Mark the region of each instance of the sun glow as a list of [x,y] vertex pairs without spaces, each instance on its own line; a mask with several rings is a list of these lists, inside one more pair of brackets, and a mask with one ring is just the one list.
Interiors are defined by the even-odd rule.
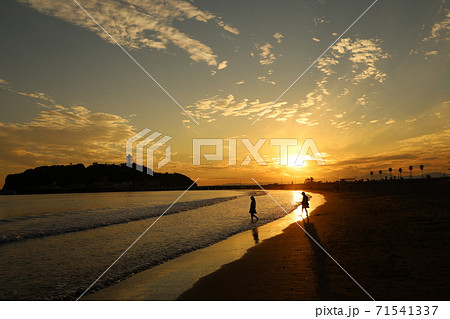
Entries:
[[[288,156],[288,166],[291,167],[298,167],[296,168],[302,167],[306,167],[307,165],[307,164],[306,160],[309,160],[311,159],[309,157],[305,159],[304,159],[295,154]],[[300,161],[304,160],[303,161],[303,162]]]

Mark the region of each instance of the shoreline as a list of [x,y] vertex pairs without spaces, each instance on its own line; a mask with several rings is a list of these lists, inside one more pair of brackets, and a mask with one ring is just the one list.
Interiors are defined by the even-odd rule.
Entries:
[[[342,193],[320,192],[326,196],[326,203],[318,208],[308,222],[300,223],[360,285],[376,300],[448,300],[450,293],[450,257],[446,248],[450,242],[450,220],[449,216],[450,200],[445,192],[430,192],[417,197],[398,195],[382,195],[346,192]],[[266,240],[261,244],[250,249],[241,259],[225,265],[215,272],[202,278],[191,288],[179,296],[178,300],[372,300],[369,296],[350,279],[297,225],[293,224],[286,228],[282,234]]]
[[[138,273],[116,284],[103,288],[83,297],[82,300],[174,300],[184,292],[189,289],[201,278],[218,270],[224,265],[239,259],[243,257],[249,248],[256,247],[267,239],[281,234],[286,227],[293,223],[292,219],[288,215],[271,222],[260,226],[256,223],[254,228],[234,235],[222,241],[201,249],[193,251],[164,263]],[[316,201],[310,206],[313,210],[324,203],[324,197],[318,193],[312,193]],[[298,208],[292,211],[290,215],[298,219]]]

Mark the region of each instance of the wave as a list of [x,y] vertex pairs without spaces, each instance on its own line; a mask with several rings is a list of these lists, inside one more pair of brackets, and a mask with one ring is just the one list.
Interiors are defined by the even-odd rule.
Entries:
[[[71,212],[58,213],[10,218],[0,220],[0,244],[16,241],[81,231],[118,224],[126,223],[130,222],[160,216],[167,209],[168,205],[160,205],[156,206],[127,208],[123,207],[119,209],[109,208]],[[231,196],[229,197],[221,197],[209,199],[175,203],[164,215],[174,214],[203,207],[208,206],[235,199],[240,196]]]

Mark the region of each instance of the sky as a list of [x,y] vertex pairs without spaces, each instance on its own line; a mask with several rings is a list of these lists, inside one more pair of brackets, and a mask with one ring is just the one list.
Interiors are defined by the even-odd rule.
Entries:
[[[294,1],[240,0],[217,1],[157,0],[80,0],[76,2],[69,0],[3,0],[0,4],[0,31],[2,42],[0,53],[0,185],[8,174],[43,165],[78,163],[124,163],[126,140],[146,128],[170,137],[171,161],[156,172],[180,172],[198,180],[200,185],[231,183],[272,182],[301,182],[312,175],[316,180],[334,180],[338,178],[367,178],[370,171],[388,173],[388,167],[406,169],[413,164],[415,175],[420,175],[419,165],[425,165],[424,172],[448,172],[450,166],[449,73],[450,14],[448,1],[440,0],[368,0],[298,0]],[[224,160],[212,161],[203,158],[200,165],[193,165],[192,140],[218,138],[224,140]],[[300,167],[292,164],[306,138],[313,138],[326,165],[319,165],[312,159]],[[254,145],[261,139],[267,139],[259,151],[266,165],[259,165],[251,155],[249,165],[240,165],[250,153],[241,139],[247,139]],[[289,165],[280,165],[280,147],[270,144],[270,139],[298,139],[298,145],[288,147]],[[237,165],[228,165],[228,139],[237,140]],[[164,147],[157,151],[156,163],[164,157]],[[348,27],[372,4],[371,8],[347,31]],[[203,153],[214,153],[214,147],[202,147]]]

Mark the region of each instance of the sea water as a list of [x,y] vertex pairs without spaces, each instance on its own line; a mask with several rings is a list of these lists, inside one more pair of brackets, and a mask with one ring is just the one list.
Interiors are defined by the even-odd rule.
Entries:
[[[0,286],[0,300],[74,300],[95,280],[147,229],[146,234],[93,286],[92,291],[111,285],[142,271],[187,253],[210,245],[253,227],[248,210],[250,204],[249,195],[255,194],[259,219],[258,225],[263,225],[286,215],[274,200],[261,191],[240,190],[236,191],[188,191],[171,209],[166,210],[174,200],[181,195],[181,191],[41,195],[7,196],[0,197]],[[271,196],[289,213],[299,205],[301,198],[300,191],[270,191]],[[166,211],[164,217],[158,217]]]

